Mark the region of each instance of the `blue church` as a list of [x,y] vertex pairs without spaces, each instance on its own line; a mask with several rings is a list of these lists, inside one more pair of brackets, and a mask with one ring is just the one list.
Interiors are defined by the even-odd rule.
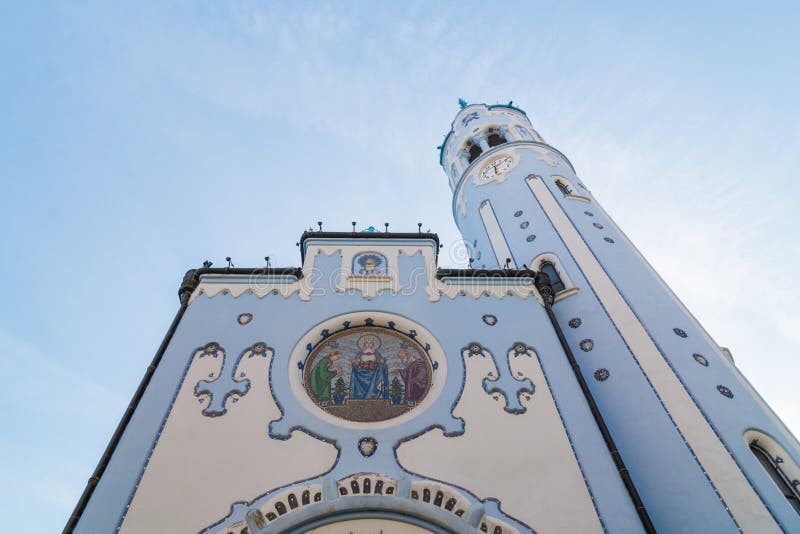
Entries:
[[68,533],[154,533],[254,534],[269,533],[571,533],[800,532],[800,445],[737,368],[729,352],[712,339],[596,201],[567,158],[538,135],[524,111],[512,105],[462,104],[438,156],[452,189],[452,212],[471,254],[469,269],[438,268],[438,235],[421,231],[397,233],[380,230],[306,231],[301,237],[299,268],[199,268],[187,272],[179,289],[180,309],[64,531]]

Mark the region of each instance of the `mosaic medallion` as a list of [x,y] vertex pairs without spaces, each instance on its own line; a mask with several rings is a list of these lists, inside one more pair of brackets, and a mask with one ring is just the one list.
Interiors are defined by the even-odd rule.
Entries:
[[387,262],[386,257],[381,254],[373,252],[365,252],[357,255],[353,258],[352,267],[352,272],[355,275],[370,276],[387,276]]
[[610,375],[610,373],[607,369],[603,368],[600,368],[595,371],[593,375],[595,379],[602,382],[608,379]]
[[521,223],[520,226],[521,229],[527,229],[529,226],[529,222],[527,221],[525,221]]
[[674,328],[673,331],[675,334],[682,338],[686,338],[687,337],[687,333],[683,330],[679,328]]
[[337,417],[354,422],[376,422],[394,418],[412,409],[426,397],[430,389],[433,371],[430,359],[422,348],[411,338],[394,331],[365,327],[335,334],[318,345],[303,364],[305,389],[310,398],[324,410]]
[[245,325],[251,322],[253,317],[253,315],[249,313],[243,313],[238,316],[237,320],[240,325]]
[[717,385],[717,390],[724,396],[728,398],[732,398],[735,396],[734,395],[730,389],[725,386],[721,385]]
[[582,324],[582,320],[581,319],[576,317],[577,318],[573,318],[568,322],[568,326],[574,329],[574,328],[578,328]]
[[482,316],[482,320],[488,325],[490,326],[494,326],[497,322],[497,317],[493,315],[487,314]]
[[536,235],[532,234],[530,234],[526,237],[526,241],[528,242],[532,242],[536,239]]
[[704,366],[708,367],[709,363],[707,359],[702,355],[697,353],[693,354],[694,359],[700,364]]
[[612,238],[608,237],[604,237],[604,241],[608,242],[609,243],[614,243],[614,240]]
[[585,339],[580,342],[580,347],[584,352],[588,352],[592,350],[593,348],[593,341],[590,339]]
[[366,437],[359,440],[358,445],[358,449],[361,454],[365,457],[369,457],[373,455],[377,449],[378,444],[377,440],[371,437]]
[[521,210],[519,210],[514,213],[514,217],[520,217],[523,213],[523,211]]

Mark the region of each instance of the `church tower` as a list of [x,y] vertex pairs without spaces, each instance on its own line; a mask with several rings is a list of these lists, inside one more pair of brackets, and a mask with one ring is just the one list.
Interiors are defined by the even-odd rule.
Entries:
[[[465,105],[459,111],[441,148],[440,162],[448,176],[453,193],[453,216],[471,251],[473,264],[482,268],[531,269],[549,274],[553,292],[552,316],[572,351],[651,520],[658,531],[763,532],[800,531],[800,471],[796,470],[800,452],[798,443],[737,368],[729,352],[716,344],[594,198],[566,156],[550,145],[535,131],[525,112],[510,105]],[[581,456],[581,442],[575,448]]]
[[304,232],[299,241],[300,267],[216,268],[209,262],[186,273],[179,289],[180,308],[65,528],[64,533],[193,532],[207,534],[313,533],[318,534],[479,533],[800,532],[800,445],[739,372],[729,354],[710,338],[592,197],[566,157],[544,141],[521,110],[510,105],[463,105],[441,147],[440,160],[453,190],[453,215],[471,251],[468,270],[438,267],[439,238],[418,228],[401,233],[373,228]]

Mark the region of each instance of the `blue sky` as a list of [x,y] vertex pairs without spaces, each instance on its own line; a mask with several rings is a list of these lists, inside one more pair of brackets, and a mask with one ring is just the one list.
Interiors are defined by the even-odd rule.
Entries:
[[798,8],[790,3],[563,3],[373,2],[309,3],[17,3],[0,6],[0,182],[2,189],[0,261],[5,304],[0,311],[0,358],[4,371],[0,516],[4,523],[47,533],[62,528],[179,305],[176,294],[183,272],[209,258],[220,266],[229,255],[237,266],[258,266],[268,254],[278,266],[299,266],[298,235],[321,219],[328,230],[391,223],[391,230],[415,230],[417,221],[439,234],[449,251],[459,238],[450,213],[450,192],[435,153],[462,98],[472,102],[514,102],[527,111],[539,133],[571,159],[582,179],[719,344],[730,347],[740,368],[795,433],[799,434],[800,317],[796,276],[800,262],[797,202],[800,137]]

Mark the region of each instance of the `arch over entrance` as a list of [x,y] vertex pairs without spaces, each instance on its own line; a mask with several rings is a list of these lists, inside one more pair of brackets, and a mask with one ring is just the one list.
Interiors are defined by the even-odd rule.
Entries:
[[319,518],[306,523],[288,531],[287,534],[340,534],[344,532],[355,534],[373,534],[378,531],[387,534],[449,534],[453,531],[438,526],[422,518],[396,512],[380,511],[360,511]]

